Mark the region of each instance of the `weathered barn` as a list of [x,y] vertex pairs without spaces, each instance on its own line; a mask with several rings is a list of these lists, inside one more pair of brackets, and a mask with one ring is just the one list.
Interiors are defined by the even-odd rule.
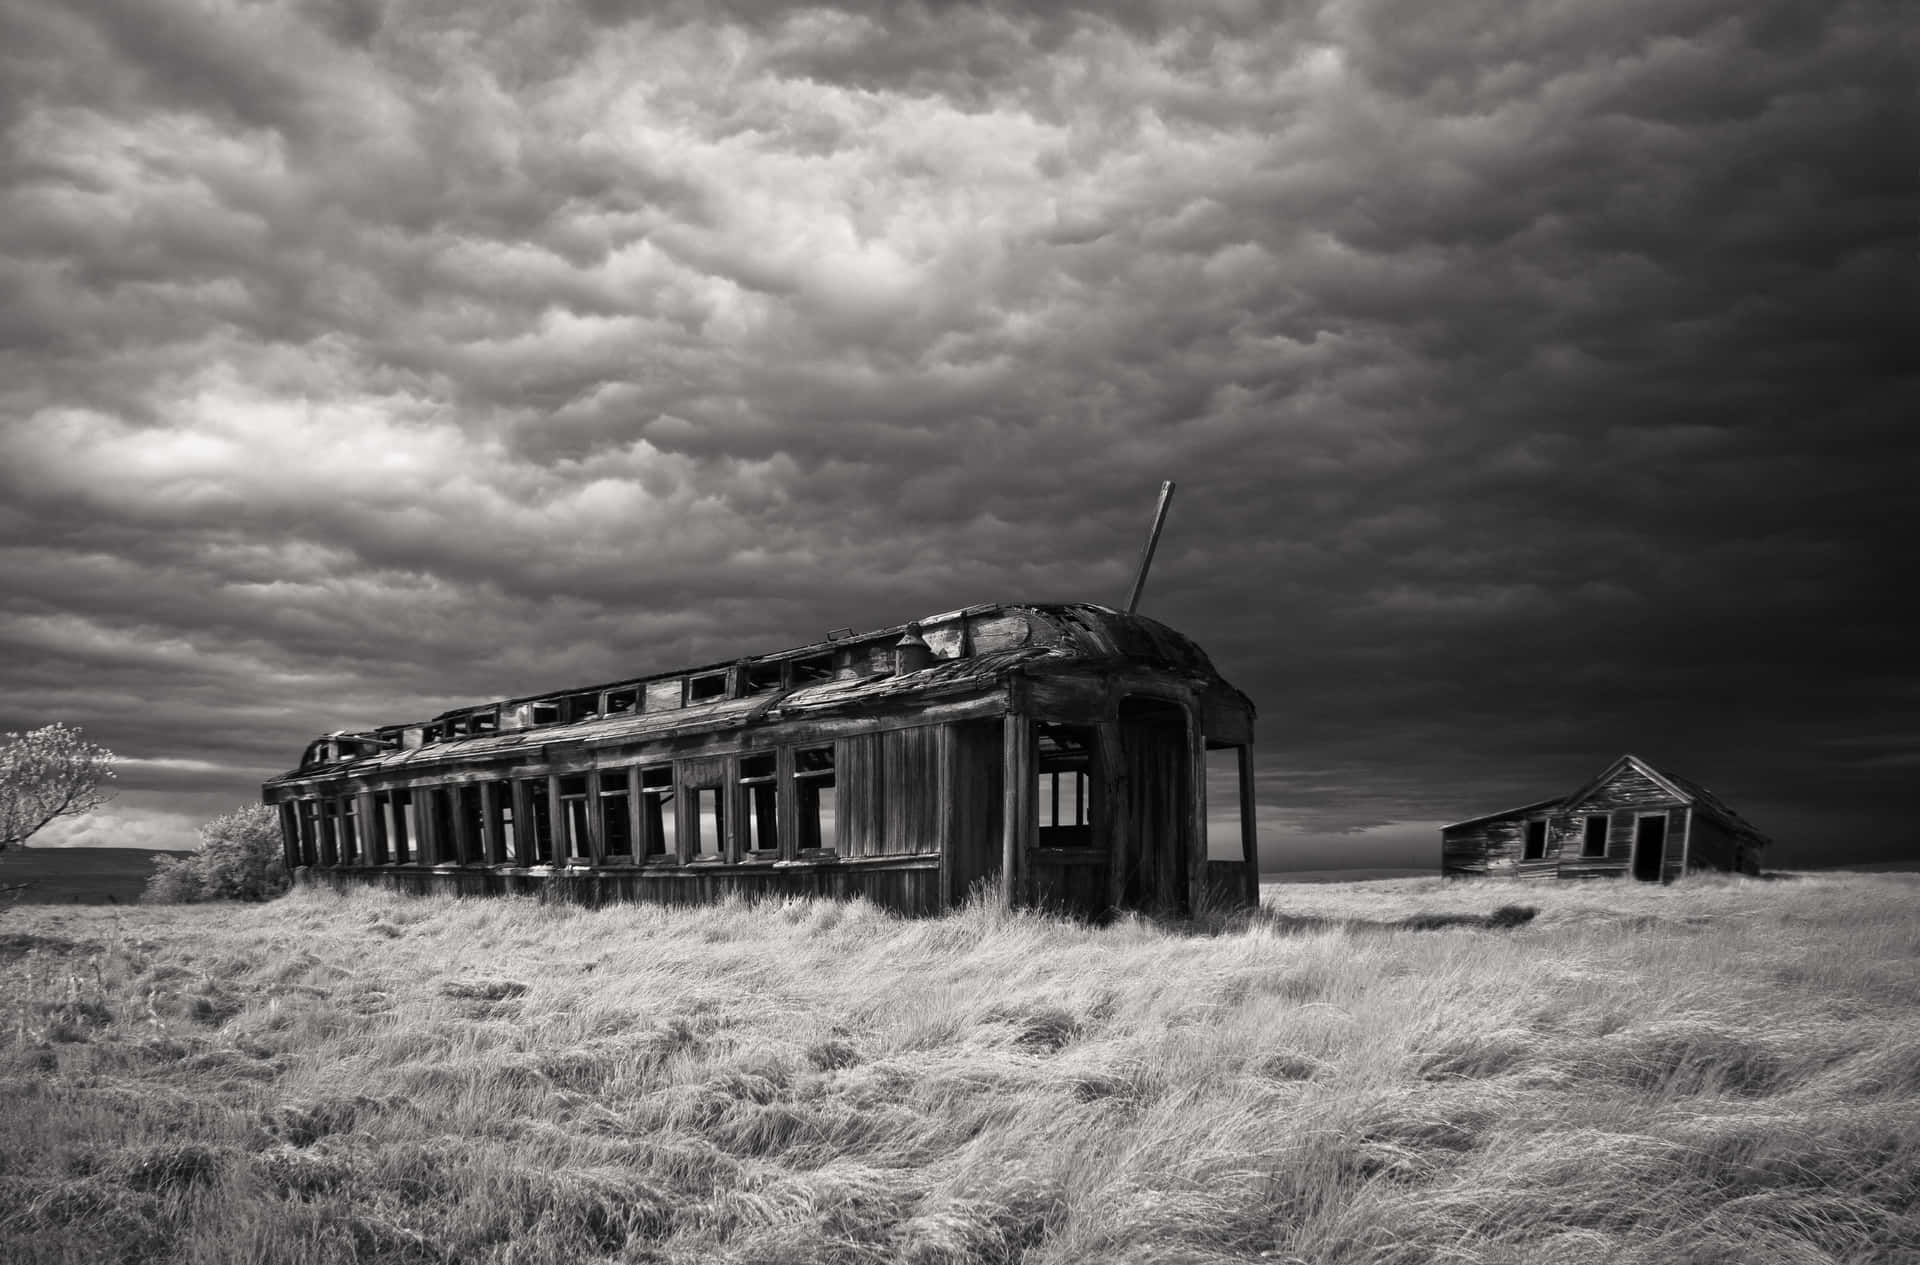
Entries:
[[[427,721],[324,736],[308,746],[300,767],[264,784],[263,799],[280,810],[288,866],[306,881],[369,882],[423,892],[495,893],[561,887],[574,899],[700,902],[728,893],[860,896],[905,912],[930,912],[963,900],[978,882],[1009,876],[1004,898],[1096,915],[1115,909],[1189,911],[1203,900],[1257,901],[1251,750],[1255,709],[1192,641],[1154,620],[1091,604],[979,606],[768,655],[455,709]],[[1242,860],[1208,864],[1206,751],[1238,749]]]
[[1442,828],[1443,873],[1449,876],[1559,877],[1564,878],[1617,877],[1629,874],[1642,881],[1667,881],[1691,870],[1714,869],[1757,874],[1760,852],[1770,840],[1703,786],[1656,769],[1629,753],[1572,794],[1454,823]]

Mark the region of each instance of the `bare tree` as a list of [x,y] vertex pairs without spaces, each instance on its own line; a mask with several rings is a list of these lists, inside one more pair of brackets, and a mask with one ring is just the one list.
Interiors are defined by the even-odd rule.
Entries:
[[23,734],[9,733],[0,749],[0,851],[21,845],[42,828],[58,818],[81,815],[96,809],[112,796],[112,788],[102,784],[114,779],[114,755],[107,748],[84,741],[80,729],[56,723]]

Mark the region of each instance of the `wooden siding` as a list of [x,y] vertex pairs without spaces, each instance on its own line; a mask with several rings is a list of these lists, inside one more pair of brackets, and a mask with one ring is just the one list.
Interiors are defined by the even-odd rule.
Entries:
[[974,885],[999,873],[1002,861],[1002,723],[996,720],[963,722],[952,726],[952,815],[949,839],[949,900],[965,901]]
[[942,842],[941,791],[946,781],[943,727],[922,727],[859,735],[840,740],[836,745],[837,794],[836,809],[840,816],[843,855],[867,857],[938,851]]

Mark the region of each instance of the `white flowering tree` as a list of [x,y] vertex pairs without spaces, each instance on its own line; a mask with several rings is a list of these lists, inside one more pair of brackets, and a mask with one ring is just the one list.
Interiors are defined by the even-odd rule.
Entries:
[[28,839],[55,819],[86,814],[103,804],[111,795],[115,756],[107,748],[85,741],[80,729],[56,723],[25,733],[7,733],[0,748],[0,851],[25,845]]

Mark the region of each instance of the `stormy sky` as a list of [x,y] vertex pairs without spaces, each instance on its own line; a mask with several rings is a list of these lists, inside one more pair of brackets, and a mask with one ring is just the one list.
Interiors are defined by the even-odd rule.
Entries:
[[1108,6],[410,3],[0,0],[0,731],[69,721],[122,756],[118,800],[37,842],[186,846],[197,822],[248,799],[316,733],[420,717],[453,705],[769,650],[987,600],[1122,600],[1161,479],[1180,485],[1142,610],[1194,636],[1258,706],[1261,823],[1269,866],[1437,865],[1437,823],[1570,790],[1625,750],[1708,784],[1781,842],[1777,864],[1920,856],[1907,801],[1920,767],[1920,696],[1906,599],[1916,521],[1915,247],[1920,213],[1913,21],[1893,0],[1123,4]]

